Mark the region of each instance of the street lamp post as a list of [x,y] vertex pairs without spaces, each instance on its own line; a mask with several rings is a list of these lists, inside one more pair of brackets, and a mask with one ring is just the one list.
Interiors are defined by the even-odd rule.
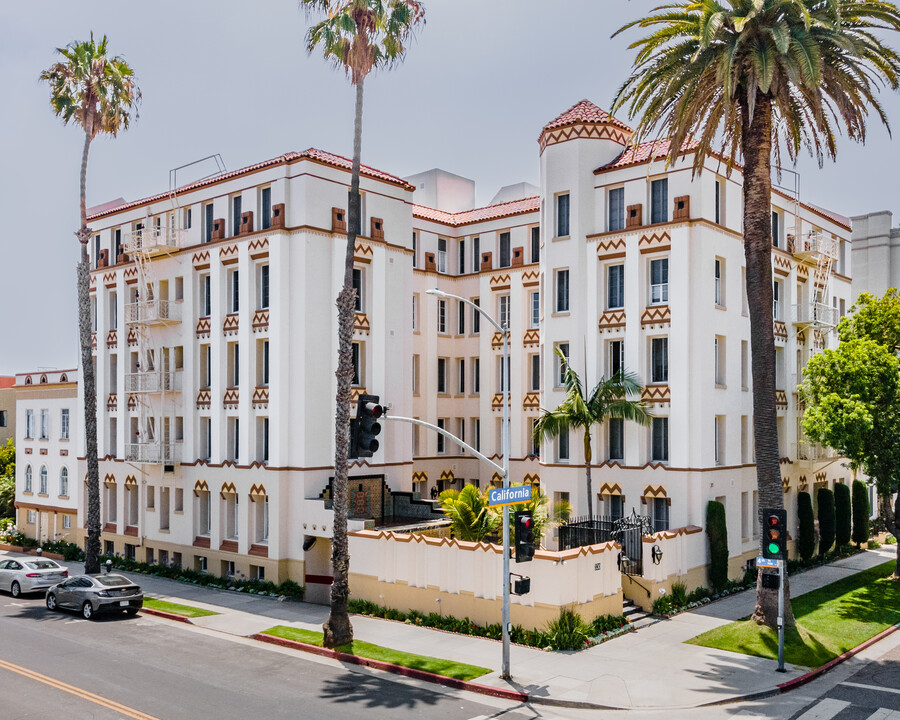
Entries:
[[[509,487],[510,432],[509,427],[510,374],[509,369],[509,328],[502,326],[480,306],[465,298],[444,292],[434,288],[425,292],[440,298],[458,300],[476,310],[501,333],[503,341],[503,363],[501,371],[501,391],[503,395],[503,411],[501,440],[503,459],[502,483],[504,488]],[[503,556],[502,565],[502,648],[501,679],[510,680],[510,556],[509,533],[509,507],[505,504],[502,509]]]

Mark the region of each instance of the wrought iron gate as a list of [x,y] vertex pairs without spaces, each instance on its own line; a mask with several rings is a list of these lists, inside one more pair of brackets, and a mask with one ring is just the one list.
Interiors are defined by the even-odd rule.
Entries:
[[559,549],[564,550],[613,541],[622,546],[619,558],[619,567],[622,572],[629,575],[642,575],[643,537],[653,533],[652,523],[649,517],[638,515],[634,510],[631,515],[617,519],[607,516],[596,516],[590,519],[584,518],[572,520],[559,527],[558,532]]

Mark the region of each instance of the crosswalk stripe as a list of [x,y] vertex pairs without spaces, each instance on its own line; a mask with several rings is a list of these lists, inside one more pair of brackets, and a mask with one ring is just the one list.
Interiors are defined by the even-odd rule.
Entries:
[[900,689],[886,687],[882,686],[845,681],[838,684],[845,686],[859,688],[869,690],[885,692],[889,693],[900,694]]
[[885,708],[880,708],[874,712],[867,720],[900,720],[900,711],[892,710]]
[[801,715],[795,720],[830,720],[840,713],[844,709],[852,704],[846,701],[829,698],[821,701]]

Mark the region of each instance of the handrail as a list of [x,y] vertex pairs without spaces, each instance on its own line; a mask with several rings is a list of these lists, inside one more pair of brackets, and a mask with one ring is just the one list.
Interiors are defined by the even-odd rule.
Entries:
[[643,589],[644,589],[647,594],[648,598],[652,598],[652,594],[650,590],[638,581],[632,576],[626,573],[621,573],[626,577],[633,582]]

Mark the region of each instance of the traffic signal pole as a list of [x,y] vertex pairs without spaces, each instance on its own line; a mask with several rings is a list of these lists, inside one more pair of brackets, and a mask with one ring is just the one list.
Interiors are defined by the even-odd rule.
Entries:
[[777,619],[778,629],[778,672],[786,672],[784,661],[784,610],[785,588],[785,560],[778,560],[779,581],[778,598],[778,615]]

